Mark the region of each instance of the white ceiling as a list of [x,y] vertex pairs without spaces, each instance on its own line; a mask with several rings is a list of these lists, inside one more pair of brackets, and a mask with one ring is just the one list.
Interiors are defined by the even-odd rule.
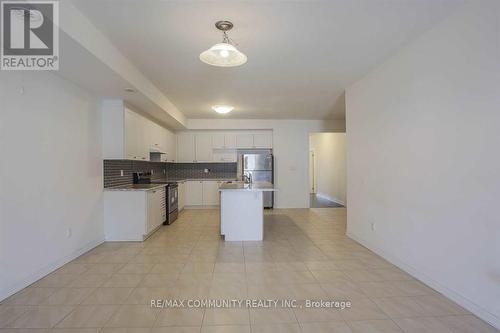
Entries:
[[[461,0],[342,0],[320,1],[226,1],[74,0],[75,4],[188,118],[207,118],[228,117],[233,118],[306,119],[343,118],[345,114],[343,96],[344,89],[382,62],[406,43],[436,23],[462,2]],[[214,22],[223,19],[231,20],[236,26],[229,34],[238,44],[238,48],[248,56],[248,64],[235,68],[221,68],[209,66],[198,60],[199,53],[221,40],[221,36],[214,26]],[[236,110],[225,116],[218,115],[209,108],[215,104],[232,104]]]

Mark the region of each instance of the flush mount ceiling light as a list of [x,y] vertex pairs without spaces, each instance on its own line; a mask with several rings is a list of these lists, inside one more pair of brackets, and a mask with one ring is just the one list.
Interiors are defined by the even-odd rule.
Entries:
[[222,114],[226,114],[232,111],[234,108],[233,106],[225,105],[215,105],[211,108],[216,112]]
[[215,23],[216,28],[223,32],[223,42],[216,44],[209,49],[201,53],[199,57],[201,61],[210,65],[222,67],[231,67],[238,66],[242,65],[248,61],[246,55],[239,51],[237,49],[233,44],[232,40],[228,36],[226,32],[233,28],[233,24],[229,21],[219,21]]

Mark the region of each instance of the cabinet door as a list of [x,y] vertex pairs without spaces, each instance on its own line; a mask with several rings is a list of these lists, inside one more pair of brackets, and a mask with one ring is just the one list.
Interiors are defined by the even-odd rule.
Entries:
[[158,220],[156,225],[159,226],[165,222],[166,220],[166,209],[167,211],[166,202],[166,188],[164,187],[160,189],[159,189],[157,193],[157,203],[156,203],[158,207]]
[[198,162],[207,162],[212,161],[212,154],[213,150],[212,141],[212,134],[210,133],[205,133],[201,134],[196,134],[195,139],[196,137],[196,141],[195,145],[196,149],[195,160]]
[[253,144],[255,148],[272,148],[272,137],[271,133],[255,133],[254,136],[253,140]]
[[146,216],[147,214],[146,225],[146,232],[147,234],[151,232],[155,227],[156,221],[158,219],[157,216],[158,215],[155,208],[155,193],[152,192],[154,191],[147,191],[146,194],[146,205],[147,209]]
[[166,151],[165,149],[166,154],[164,158],[166,162],[175,162],[176,160],[176,138],[175,134],[167,130],[165,130],[166,140]]
[[185,182],[180,182],[182,183],[178,183],[178,210],[180,211],[184,208],[185,204],[185,200],[186,186]]
[[178,162],[185,162],[190,163],[195,162],[195,135],[191,133],[181,133],[177,135],[177,152]]
[[185,201],[185,205],[188,206],[193,206],[202,205],[203,203],[203,186],[202,181],[186,181]]
[[149,160],[150,140],[151,140],[150,135],[151,126],[153,123],[143,117],[138,115],[138,140],[137,138],[138,145],[138,149],[137,153],[138,155],[138,159],[143,160]]
[[225,147],[225,134],[223,133],[214,133],[212,136],[212,147],[215,149],[224,149]]
[[125,157],[128,159],[138,159],[138,149],[139,131],[138,116],[133,112],[127,109],[125,111]]
[[225,182],[223,181],[217,181],[217,204],[215,205],[220,205],[220,191],[219,193],[218,188],[220,188],[220,186]]
[[224,147],[228,149],[233,149],[237,147],[236,138],[236,134],[234,133],[226,133],[224,136]]
[[215,150],[213,153],[213,161],[218,162],[236,162],[237,156],[235,155],[237,155],[235,150],[223,149],[225,150]]
[[203,181],[203,205],[208,206],[218,205],[218,186],[217,181]]
[[236,135],[236,144],[237,148],[253,148],[253,134],[243,133],[239,133],[237,134]]

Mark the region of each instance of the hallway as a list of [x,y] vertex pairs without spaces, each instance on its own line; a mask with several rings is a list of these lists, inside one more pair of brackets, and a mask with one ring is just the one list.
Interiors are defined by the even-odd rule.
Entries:
[[310,208],[343,208],[344,206],[340,204],[321,197],[314,193],[310,193]]

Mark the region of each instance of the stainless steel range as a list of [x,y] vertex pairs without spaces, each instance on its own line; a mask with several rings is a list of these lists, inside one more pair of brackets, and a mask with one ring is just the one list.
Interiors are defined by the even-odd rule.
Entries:
[[175,182],[169,182],[167,186],[167,197],[166,195],[167,201],[167,220],[163,223],[168,225],[172,223],[177,219],[178,215],[178,184]]
[[133,172],[133,180],[134,184],[166,184],[166,211],[167,209],[166,219],[163,223],[164,225],[168,225],[173,223],[177,218],[178,216],[178,183],[152,179],[152,174],[149,172]]

